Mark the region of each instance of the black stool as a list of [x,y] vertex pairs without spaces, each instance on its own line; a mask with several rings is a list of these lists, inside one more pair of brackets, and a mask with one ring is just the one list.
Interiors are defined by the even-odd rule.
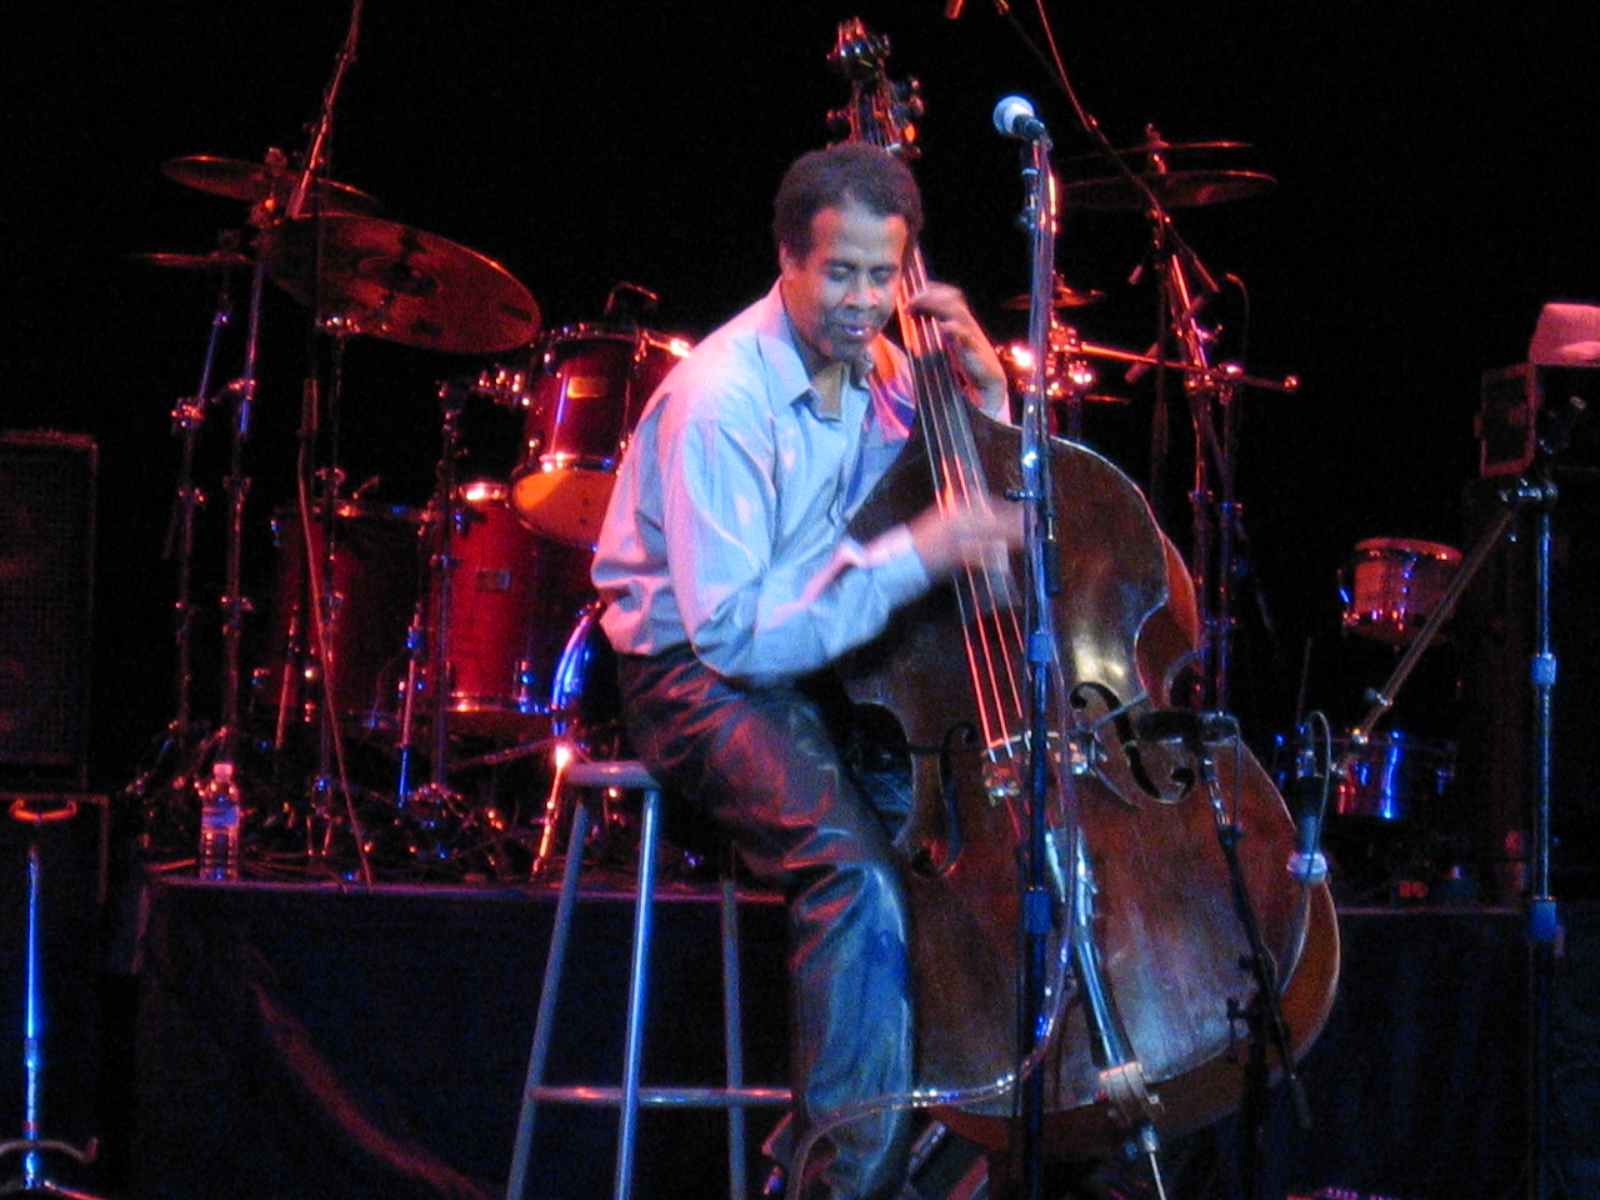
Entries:
[[[546,962],[507,1191],[507,1200],[523,1200],[538,1104],[560,1103],[619,1108],[620,1120],[613,1200],[630,1200],[640,1106],[727,1109],[728,1117],[730,1199],[745,1200],[744,1108],[755,1106],[785,1106],[791,1101],[789,1089],[746,1086],[743,1077],[741,997],[739,977],[736,887],[730,876],[721,881],[721,937],[726,1083],[720,1087],[642,1086],[640,1080],[644,1027],[649,996],[648,972],[661,805],[660,785],[640,763],[625,761],[576,763],[566,768],[562,786],[576,790],[580,798],[574,810],[561,889]],[[621,1085],[546,1085],[544,1076],[567,945],[578,897],[583,848],[601,790],[633,791],[641,795],[642,817],[635,917]]]

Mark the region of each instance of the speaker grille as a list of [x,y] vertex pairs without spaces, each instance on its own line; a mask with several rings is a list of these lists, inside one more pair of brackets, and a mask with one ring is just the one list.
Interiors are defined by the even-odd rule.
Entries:
[[91,438],[57,433],[0,433],[0,768],[83,780],[87,773],[89,664],[97,452]]

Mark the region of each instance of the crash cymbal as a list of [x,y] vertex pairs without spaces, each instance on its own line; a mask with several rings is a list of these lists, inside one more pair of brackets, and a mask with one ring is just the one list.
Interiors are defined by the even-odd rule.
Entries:
[[[1139,176],[1163,207],[1170,209],[1211,205],[1249,197],[1263,191],[1275,184],[1273,177],[1258,172],[1227,170],[1185,170],[1143,173]],[[1065,206],[1104,211],[1142,210],[1149,206],[1147,197],[1141,189],[1124,177],[1115,176],[1081,181],[1062,185]]]
[[218,271],[250,266],[251,261],[247,256],[233,251],[218,250],[204,255],[184,253],[157,252],[128,255],[130,261],[171,269],[203,271]]
[[[290,196],[297,181],[297,173],[284,166],[205,156],[192,156],[170,160],[160,168],[168,178],[186,186],[254,204],[277,198],[280,203]],[[382,203],[375,198],[349,185],[325,180],[318,181],[308,193],[308,200],[325,214],[374,215],[382,210]]]
[[345,331],[418,347],[465,354],[498,353],[530,342],[539,329],[540,312],[532,296],[504,267],[481,254],[440,237],[393,222],[356,216],[336,216],[286,221],[262,230],[259,247],[267,275],[302,303],[318,306],[318,318]]

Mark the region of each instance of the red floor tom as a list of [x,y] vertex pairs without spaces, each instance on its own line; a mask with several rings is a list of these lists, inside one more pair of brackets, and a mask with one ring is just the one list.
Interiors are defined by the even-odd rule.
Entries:
[[[406,633],[413,616],[420,578],[419,515],[414,509],[361,500],[338,501],[330,514],[316,512],[304,523],[298,506],[279,510],[271,524],[278,553],[277,585],[265,667],[254,674],[258,703],[284,719],[313,720],[325,696],[333,712],[346,722],[371,728],[385,727],[392,719],[393,699],[407,669]],[[325,645],[320,645],[312,620],[312,580],[305,569],[308,559],[314,566],[325,619]]]
[[541,730],[549,715],[559,667],[569,634],[594,595],[588,577],[590,551],[542,538],[522,524],[508,503],[509,485],[494,480],[466,484],[459,493],[460,516],[450,536],[451,586],[446,648],[451,682],[446,700],[451,727],[466,734],[516,741]]

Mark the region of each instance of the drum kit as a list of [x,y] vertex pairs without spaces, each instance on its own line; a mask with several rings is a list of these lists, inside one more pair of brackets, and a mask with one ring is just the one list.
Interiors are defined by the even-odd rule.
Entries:
[[[295,171],[279,150],[257,163],[201,156],[170,160],[161,170],[177,183],[248,204],[252,254],[234,234],[209,255],[149,254],[140,259],[160,267],[221,274],[254,272],[244,379],[213,389],[217,331],[228,319],[221,299],[199,391],[173,414],[186,443],[174,527],[180,530],[178,709],[157,764],[134,787],[149,798],[146,823],[178,828],[207,764],[264,749],[274,781],[298,745],[314,746],[316,763],[291,783],[305,798],[267,799],[268,828],[290,829],[295,854],[348,860],[351,848],[369,875],[368,850],[395,845],[402,865],[433,869],[461,859],[463,844],[537,844],[535,871],[551,841],[561,757],[620,737],[588,566],[617,466],[644,402],[690,345],[645,327],[656,297],[631,283],[614,288],[600,321],[544,331],[538,302],[503,265],[454,241],[380,217],[381,203],[357,188]],[[441,446],[431,495],[422,505],[392,504],[343,490],[336,450],[320,449],[323,391],[337,392],[339,369],[307,386],[295,496],[272,515],[276,589],[264,648],[245,685],[241,627],[252,606],[242,596],[244,493],[241,450],[254,394],[255,338],[265,280],[310,310],[336,361],[351,337],[497,361],[473,375],[439,384]],[[1103,298],[1056,280],[1045,371],[1036,377],[1026,344],[999,347],[1017,391],[1043,377],[1055,433],[1081,441],[1084,406],[1121,401],[1098,390],[1098,362],[1137,372],[1179,372],[1206,437],[1198,466],[1213,473],[1195,493],[1215,500],[1195,517],[1195,575],[1207,640],[1200,704],[1226,703],[1229,536],[1239,508],[1231,501],[1231,399],[1244,386],[1292,393],[1298,381],[1253,379],[1211,363],[1197,313],[1216,285],[1174,234],[1158,248],[1170,342],[1138,354],[1085,342],[1063,316]],[[230,398],[235,405],[220,727],[198,737],[190,716],[194,442],[209,407]],[[1362,542],[1340,580],[1346,631],[1400,650],[1415,642],[1461,557],[1450,547],[1382,537]],[[1252,171],[1172,168],[1193,152],[1237,148],[1238,143],[1169,144],[1152,128],[1143,144],[1121,152],[1129,172],[1062,184],[1070,204],[1087,209],[1186,208],[1232,201],[1269,188],[1271,178]],[[1344,759],[1336,814],[1402,823],[1449,777],[1450,752],[1395,734],[1370,733],[1336,744]],[[461,472],[463,411],[489,404],[521,425],[508,470]],[[535,762],[533,791],[545,797],[529,825],[499,798],[499,768]],[[380,779],[354,778],[346,744],[378,748]],[[522,871],[501,853],[490,869]],[[490,782],[463,785],[485,767]]]
[[[507,769],[612,745],[620,715],[610,697],[589,564],[618,463],[644,402],[690,345],[642,324],[656,297],[631,283],[613,289],[601,321],[545,331],[532,294],[499,262],[441,237],[378,217],[379,202],[351,186],[298,175],[275,150],[261,163],[197,156],[167,162],[162,172],[182,185],[246,202],[255,232],[249,254],[232,234],[211,255],[149,254],[137,258],[156,267],[219,274],[224,278],[199,390],[173,413],[184,451],[168,556],[179,559],[178,704],[160,751],[132,788],[145,799],[146,844],[156,858],[192,851],[194,794],[217,764],[257,766],[261,789],[245,788],[252,862],[312,865],[371,878],[374,855],[393,854],[380,869],[461,873],[539,870],[551,840],[519,820],[497,794]],[[500,362],[439,385],[441,444],[430,495],[422,505],[383,503],[359,488],[347,493],[317,405],[337,402],[340,370],[306,385],[295,495],[272,513],[273,596],[258,662],[246,673],[243,626],[254,607],[242,594],[245,551],[243,444],[249,434],[263,280],[309,309],[336,362],[353,336]],[[220,726],[198,728],[191,717],[196,441],[210,409],[233,402]],[[510,471],[482,472],[463,446],[462,415],[488,404],[522,427]],[[231,316],[230,277],[246,270],[254,276],[243,379],[214,388],[219,332]],[[553,785],[531,825],[547,826],[558,817]]]

